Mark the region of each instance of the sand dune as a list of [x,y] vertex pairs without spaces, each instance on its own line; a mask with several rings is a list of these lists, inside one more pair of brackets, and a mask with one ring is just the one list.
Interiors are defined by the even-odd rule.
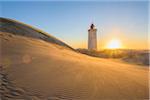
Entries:
[[[5,100],[15,100],[19,99],[30,100],[144,100],[149,98],[148,85],[148,67],[143,67],[136,65],[131,65],[120,62],[115,62],[105,59],[96,58],[84,55],[71,50],[69,46],[65,46],[57,43],[44,41],[42,39],[30,37],[25,36],[16,34],[12,34],[11,31],[0,31],[1,48],[1,52],[0,63],[3,68],[0,75],[3,84],[0,85],[4,86],[0,88],[1,97]],[[17,88],[18,92],[14,92]]]
[[49,34],[31,26],[18,21],[6,18],[0,18],[0,26],[1,24],[0,29],[0,31],[3,32],[8,32],[16,35],[20,35],[22,36],[35,38],[43,40],[49,42],[53,43],[67,47],[71,49],[74,49],[72,48],[63,42],[57,39],[56,37],[52,36]]

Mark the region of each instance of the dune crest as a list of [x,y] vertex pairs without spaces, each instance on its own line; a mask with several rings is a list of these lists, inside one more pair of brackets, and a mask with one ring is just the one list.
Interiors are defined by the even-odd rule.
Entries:
[[71,49],[74,49],[72,48],[63,42],[59,40],[53,36],[43,31],[38,29],[31,26],[18,21],[6,18],[0,18],[0,26],[1,24],[0,29],[1,32],[5,32],[12,33],[12,34],[24,36],[29,37],[40,39],[45,41],[57,44],[63,46],[67,47]]

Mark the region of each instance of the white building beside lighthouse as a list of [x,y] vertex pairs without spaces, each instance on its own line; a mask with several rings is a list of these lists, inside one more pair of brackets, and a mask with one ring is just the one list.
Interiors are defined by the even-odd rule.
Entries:
[[88,31],[88,49],[91,50],[97,50],[97,30],[94,25],[95,24],[91,24],[90,29]]

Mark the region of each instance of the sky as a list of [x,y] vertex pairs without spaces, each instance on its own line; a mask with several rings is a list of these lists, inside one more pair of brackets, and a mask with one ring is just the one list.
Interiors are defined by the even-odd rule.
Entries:
[[148,47],[148,1],[121,1],[123,2],[117,1],[62,1],[26,1],[1,1],[0,4],[0,16],[17,20],[33,26],[42,30],[50,34],[63,41],[74,48],[87,48],[88,34],[88,30],[90,26],[91,23],[94,23],[97,29],[97,33],[98,49],[102,49],[106,48],[106,46],[112,39],[116,39],[119,40],[122,45],[122,48],[133,49],[147,49]]

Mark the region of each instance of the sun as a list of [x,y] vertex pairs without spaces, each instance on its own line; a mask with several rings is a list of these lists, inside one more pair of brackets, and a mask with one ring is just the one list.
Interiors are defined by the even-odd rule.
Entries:
[[107,48],[110,49],[117,49],[122,47],[121,42],[117,39],[113,39],[108,43]]

